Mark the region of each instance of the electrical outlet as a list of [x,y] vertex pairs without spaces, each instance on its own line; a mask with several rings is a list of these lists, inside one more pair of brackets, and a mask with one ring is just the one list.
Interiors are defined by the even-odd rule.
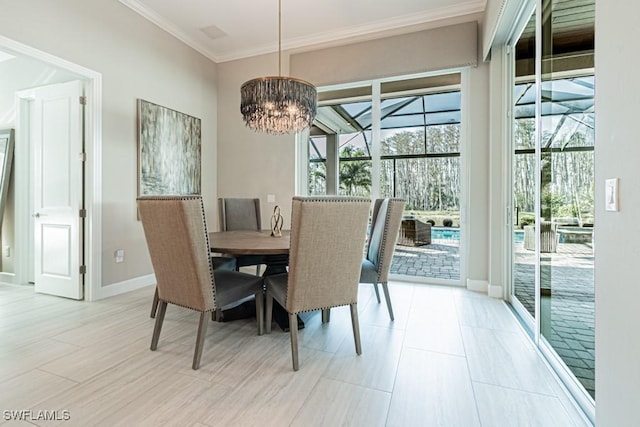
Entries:
[[120,263],[124,262],[125,251],[123,249],[119,249],[114,252],[114,256],[115,260],[116,263]]
[[267,194],[267,202],[270,203],[275,203],[275,195],[273,194]]

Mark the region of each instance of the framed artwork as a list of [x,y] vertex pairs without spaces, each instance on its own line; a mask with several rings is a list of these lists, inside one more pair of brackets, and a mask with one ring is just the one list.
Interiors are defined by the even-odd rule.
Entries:
[[138,115],[138,195],[185,195],[201,193],[201,120],[183,113],[141,99],[137,99]]

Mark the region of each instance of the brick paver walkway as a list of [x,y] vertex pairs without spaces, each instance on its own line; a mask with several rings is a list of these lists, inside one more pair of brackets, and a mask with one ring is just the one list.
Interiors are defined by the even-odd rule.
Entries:
[[390,274],[398,274],[452,280],[460,280],[459,246],[456,241],[434,240],[434,243],[418,247],[405,246],[397,245],[391,267]]

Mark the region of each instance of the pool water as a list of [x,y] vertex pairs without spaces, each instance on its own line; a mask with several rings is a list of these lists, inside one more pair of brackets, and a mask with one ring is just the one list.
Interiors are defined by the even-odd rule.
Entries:
[[460,229],[449,228],[431,227],[431,236],[432,240],[441,240],[460,241]]
[[[439,240],[460,241],[460,230],[456,228],[450,228],[432,227],[431,234],[432,240]],[[520,230],[514,230],[514,243],[522,243],[524,240],[524,231]]]

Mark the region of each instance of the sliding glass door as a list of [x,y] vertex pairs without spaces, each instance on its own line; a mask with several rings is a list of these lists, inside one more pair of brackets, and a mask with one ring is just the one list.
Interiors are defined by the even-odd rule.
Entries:
[[535,8],[511,45],[508,61],[513,78],[511,136],[510,144],[513,222],[510,243],[512,256],[511,269],[511,303],[529,329],[534,340],[556,368],[566,374],[568,386],[584,403],[595,398],[594,271],[594,237],[596,231],[594,213],[594,190],[595,114],[594,25],[595,9],[594,0],[538,0],[530,9]]
[[523,320],[533,335],[536,313],[536,253],[535,249],[536,187],[537,165],[536,154],[536,65],[536,16],[535,12],[530,15],[520,36],[510,49],[513,59],[510,67],[514,76],[514,83],[512,89],[512,101],[513,113],[511,146],[512,184],[512,219],[511,223],[512,255],[512,300]]

